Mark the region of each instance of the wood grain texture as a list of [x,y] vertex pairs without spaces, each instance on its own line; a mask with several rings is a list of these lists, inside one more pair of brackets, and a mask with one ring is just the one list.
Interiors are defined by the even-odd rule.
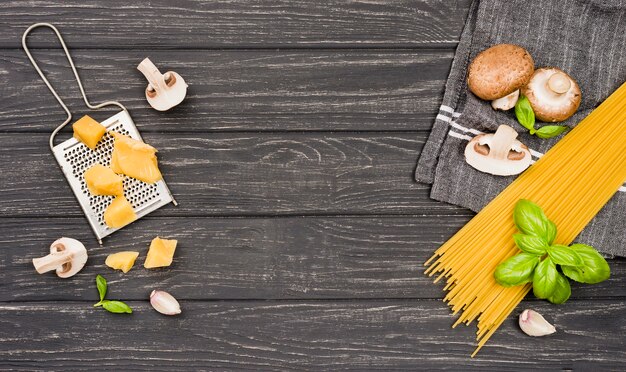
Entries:
[[[422,274],[422,262],[473,215],[469,211],[430,200],[428,187],[413,182],[414,163],[437,113],[452,58],[471,0],[328,1],[152,0],[94,2],[33,0],[0,2],[0,77],[0,195],[0,369],[23,370],[298,370],[308,369],[401,370],[626,370],[626,259],[611,260],[612,279],[595,286],[573,285],[572,299],[558,307],[531,298],[524,301],[514,315],[527,306],[538,310],[557,326],[558,333],[547,338],[531,338],[520,333],[515,316],[510,317],[475,360],[468,358],[475,345],[473,326],[450,330],[454,318],[441,299],[441,288]],[[98,247],[47,145],[48,134],[66,118],[21,51],[20,38],[27,26],[43,20],[57,25],[67,40],[91,101],[120,100],[128,107],[146,141],[159,148],[161,168],[181,207],[167,206],[106,239],[104,247]],[[158,113],[150,109],[142,95],[147,81],[134,68],[148,56],[163,70],[174,69],[191,85],[187,101],[169,113]],[[34,273],[31,258],[44,254],[51,240],[68,235],[86,242],[91,256],[84,270],[69,280]],[[86,113],[58,44],[49,31],[37,30],[30,39],[34,53],[77,117]],[[158,234],[180,240],[173,266],[149,271],[141,267],[150,240]],[[103,274],[110,282],[109,298],[129,300],[136,313],[120,317],[95,308],[95,274]],[[165,288],[181,300],[183,314],[173,319],[152,311],[146,299],[153,288]],[[134,269],[125,275],[103,265],[108,253],[135,249],[142,253]],[[110,111],[92,114],[98,120],[110,116]]]
[[[146,50],[73,50],[72,54],[91,102],[118,100],[127,106],[142,131],[192,132],[238,131],[286,131],[345,130],[360,131],[427,130],[431,127],[438,109],[453,55],[452,51],[375,51],[371,50],[223,51],[186,50],[173,52]],[[0,58],[0,75],[7,79],[0,86],[0,131],[49,133],[67,117],[21,50],[3,52]],[[170,69],[182,75],[190,86],[186,100],[181,105],[166,113],[158,112],[149,107],[144,95],[147,81],[135,67],[147,55],[165,72]],[[64,99],[77,119],[84,114],[107,117],[107,113],[94,113],[85,107],[62,51],[45,49],[32,52],[53,85]]]
[[[442,285],[434,285],[432,279],[423,274],[423,264],[441,244],[467,222],[469,217],[406,216],[400,217],[365,217],[350,217],[182,218],[146,218],[105,239],[105,247],[99,247],[83,218],[45,219],[0,219],[0,234],[7,243],[0,261],[0,301],[88,300],[96,301],[95,276],[100,273],[111,282],[113,292],[126,299],[142,299],[158,285],[174,291],[179,299],[202,300],[265,299],[335,299],[400,298],[439,299],[443,297]],[[61,280],[52,273],[37,275],[32,266],[32,258],[45,255],[50,243],[60,236],[73,237],[85,243],[89,252],[89,262],[81,272],[69,280]],[[572,299],[626,298],[626,259],[611,260],[612,276],[608,281],[592,286],[572,283]],[[150,241],[157,235],[179,240],[174,262],[170,268],[151,270],[144,269],[143,264]],[[139,251],[140,255],[133,269],[127,275],[104,266],[106,255],[124,250]]]
[[[112,0],[95,4],[79,0],[49,1],[3,1],[0,5],[0,14],[10,15],[10,22],[0,22],[0,48],[17,48],[22,34],[33,23],[45,21],[54,22],[62,31],[71,47],[130,49],[141,47],[170,49],[191,48],[209,48],[362,47],[408,47],[455,46],[461,33],[470,0],[445,0],[357,1],[284,0],[264,1],[231,0],[209,1],[187,0],[138,0],[131,3],[123,0]],[[46,40],[32,44],[39,47],[55,46]]]
[[557,308],[546,303],[532,305],[557,326],[557,334],[542,338],[531,338],[520,332],[515,316],[509,319],[476,358],[470,360],[468,356],[474,348],[475,326],[450,329],[453,317],[441,301],[393,300],[388,301],[330,302],[255,301],[239,302],[181,302],[183,313],[177,317],[166,317],[155,312],[146,301],[130,303],[135,312],[131,315],[115,315],[92,307],[90,302],[0,304],[0,368],[51,369],[75,370],[116,368],[123,365],[126,370],[178,370],[183,366],[189,369],[301,370],[310,368],[331,370],[416,369],[438,370],[444,369],[516,371],[521,370],[623,370],[626,366],[625,324],[623,315],[626,310],[624,301],[575,302]]
[[[429,200],[429,186],[415,183],[413,176],[414,162],[428,133],[358,134],[291,133],[277,134],[247,133],[181,133],[175,134],[145,133],[144,140],[159,149],[160,167],[167,182],[179,203],[179,207],[167,206],[154,213],[159,216],[206,216],[312,214],[469,214],[465,209]],[[47,134],[0,134],[0,192],[8,203],[0,204],[0,216],[83,216],[81,211],[47,144]]]

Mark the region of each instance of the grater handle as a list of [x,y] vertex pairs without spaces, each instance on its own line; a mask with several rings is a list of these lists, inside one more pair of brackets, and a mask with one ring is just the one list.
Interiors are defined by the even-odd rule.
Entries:
[[68,108],[52,86],[34,59],[28,47],[26,42],[28,34],[35,28],[44,27],[52,29],[56,35],[63,49],[72,70],[86,106],[92,110],[96,110],[103,107],[112,105],[117,106],[128,113],[125,107],[120,103],[116,101],[108,101],[95,105],[91,104],[88,99],[84,90],[82,83],[70,54],[60,33],[56,27],[49,23],[37,23],[30,26],[24,33],[22,37],[22,45],[26,54],[31,62],[33,66],[56,99],[67,114],[67,119],[52,132],[49,141],[50,147],[52,151],[54,147],[54,140],[58,132],[66,126],[71,121],[72,115]]

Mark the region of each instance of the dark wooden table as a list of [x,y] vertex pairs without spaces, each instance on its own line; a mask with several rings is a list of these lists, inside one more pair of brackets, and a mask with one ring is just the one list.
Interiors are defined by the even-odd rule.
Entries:
[[[510,317],[475,360],[468,357],[474,347],[474,326],[450,330],[453,318],[441,299],[441,288],[422,275],[422,264],[434,250],[473,216],[468,210],[428,200],[429,188],[413,181],[414,165],[440,104],[445,81],[470,1],[381,1],[107,1],[97,5],[81,0],[0,2],[0,193],[0,369],[116,370],[239,369],[516,369],[626,369],[626,260],[612,260],[612,279],[594,287],[574,285],[572,298],[561,307],[528,298],[515,313],[532,306],[554,322],[559,332],[547,338],[529,338],[518,329],[516,316]],[[27,25],[43,21],[55,23],[64,35],[92,101],[118,99],[127,105],[146,141],[159,149],[161,168],[181,206],[167,206],[97,244],[47,145],[48,135],[65,116],[27,60],[19,42]],[[147,82],[135,68],[147,56],[163,69],[177,70],[191,84],[187,100],[172,112],[160,113],[150,109],[142,95]],[[69,280],[35,273],[30,259],[44,255],[50,242],[63,235],[86,242],[90,256],[85,270]],[[57,43],[50,32],[39,29],[31,38],[35,56],[77,116],[87,113]],[[148,271],[141,266],[150,240],[159,235],[180,240],[172,267]],[[110,297],[126,300],[136,311],[131,315],[114,315],[91,306],[97,299],[94,277],[102,273],[110,282]],[[146,298],[153,288],[167,289],[179,299],[184,310],[180,317],[165,317],[152,310]],[[128,274],[113,271],[103,265],[106,255],[120,250],[140,250],[142,258]],[[105,119],[112,111],[92,113],[96,119]]]

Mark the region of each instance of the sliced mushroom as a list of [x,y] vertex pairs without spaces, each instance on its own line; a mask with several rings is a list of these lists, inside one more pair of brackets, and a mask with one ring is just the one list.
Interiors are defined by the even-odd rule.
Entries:
[[554,67],[537,69],[533,75],[529,83],[522,89],[522,93],[527,97],[537,119],[546,122],[558,122],[563,121],[572,116],[577,110],[581,102],[581,92],[579,87],[575,80],[566,73],[559,69]]
[[50,254],[44,257],[33,259],[33,265],[38,273],[42,274],[52,270],[56,270],[57,277],[68,278],[79,272],[84,266],[87,260],[87,250],[81,242],[75,239],[62,237],[51,244],[50,249]]
[[508,95],[501,98],[496,99],[491,102],[492,108],[496,110],[501,110],[505,111],[510,109],[514,107],[519,98],[520,89],[519,89]]
[[471,92],[480,98],[484,100],[492,101],[509,95],[527,84],[532,76],[534,69],[534,63],[533,59],[528,51],[520,46],[509,44],[498,44],[487,49],[479,53],[470,64],[468,75],[468,86]]
[[180,75],[175,72],[171,71],[161,74],[157,67],[147,57],[138,65],[137,69],[142,72],[149,82],[145,92],[146,98],[151,106],[158,111],[164,111],[168,110],[182,102],[185,98],[188,86]]
[[468,143],[465,149],[465,154],[466,162],[479,171],[495,175],[507,176],[519,174],[529,167],[532,161],[531,155],[529,150],[526,146],[516,139],[518,134],[514,129],[506,125],[500,125],[494,134],[482,134],[475,137]]

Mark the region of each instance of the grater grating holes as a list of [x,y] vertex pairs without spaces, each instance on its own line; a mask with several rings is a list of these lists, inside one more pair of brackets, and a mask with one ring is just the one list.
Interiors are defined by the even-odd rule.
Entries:
[[[90,207],[96,216],[98,216],[98,222],[101,226],[106,227],[103,217],[104,212],[113,199],[113,196],[95,196],[90,194],[83,176],[85,171],[93,165],[99,163],[105,166],[109,166],[114,143],[114,138],[107,131],[101,140],[93,151],[79,141],[71,150],[64,152],[64,158],[71,167],[74,178],[80,181],[80,186],[81,192],[89,198]],[[124,184],[124,195],[131,204],[136,212],[142,206],[160,197],[156,184],[148,184],[133,178],[122,176]],[[127,135],[131,134],[118,121],[108,128],[108,130]]]

